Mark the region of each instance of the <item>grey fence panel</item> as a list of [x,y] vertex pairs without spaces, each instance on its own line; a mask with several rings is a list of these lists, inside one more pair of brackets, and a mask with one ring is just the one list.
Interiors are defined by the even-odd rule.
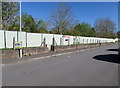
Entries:
[[42,42],[41,41],[41,34],[39,33],[27,33],[27,47],[40,47]]
[[46,38],[46,44],[49,45],[50,44],[51,46],[53,39],[53,34],[43,34],[43,38]]
[[6,48],[14,48],[13,45],[13,39],[15,36],[15,41],[17,41],[17,31],[5,31],[6,35]]
[[45,38],[47,47],[50,49],[51,46],[53,42],[53,34],[43,34],[43,38]]
[[[26,40],[27,37],[26,32],[20,32],[22,33],[18,32],[18,41],[22,41],[22,47],[26,47],[27,41],[26,43],[27,38]],[[20,36],[21,34],[21,38]]]
[[[115,42],[119,40],[117,39],[112,39],[104,38],[90,37],[74,36],[66,35],[62,36],[64,35],[55,34],[51,34],[39,33],[27,33],[26,35],[26,32],[20,32],[22,33],[15,31],[8,31],[0,30],[0,49],[3,48],[13,48],[13,39],[15,36],[15,41],[20,41],[21,39],[22,43],[22,47],[40,47],[45,37],[45,45],[46,43],[48,47],[50,50],[50,48],[53,43],[53,36],[55,39],[55,43],[58,45],[70,45],[76,43],[80,42],[79,43],[81,44],[94,43],[102,43],[111,42]],[[68,41],[65,40],[68,39]],[[63,37],[66,36],[68,37]],[[20,36],[21,34],[21,38]]]
[[3,48],[5,48],[4,35],[4,31],[2,30],[0,30],[0,46],[1,50]]
[[90,42],[90,38],[88,38],[88,44],[92,43]]
[[80,35],[79,38],[79,43],[82,44],[82,39]]
[[55,41],[57,44],[58,45],[62,45],[63,43],[62,44],[62,39],[63,35],[54,34]]
[[74,37],[72,36],[70,36],[69,40],[69,44],[73,44],[73,41]]
[[63,35],[62,40],[63,45],[68,45],[73,44],[73,37],[69,35]]

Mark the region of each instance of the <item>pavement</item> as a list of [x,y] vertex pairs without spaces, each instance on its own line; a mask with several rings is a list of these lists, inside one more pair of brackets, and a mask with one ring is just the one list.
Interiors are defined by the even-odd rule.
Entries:
[[[13,58],[6,58],[2,59],[2,65],[11,64],[24,62],[33,60],[39,58],[39,59],[42,58],[51,57],[56,55],[61,54],[61,55],[66,53],[66,54],[70,52],[73,52],[77,50],[87,49],[87,48],[100,47],[98,46],[91,46],[87,47],[83,47],[82,49],[82,47],[79,49],[74,49],[61,51],[57,51],[53,52],[51,51],[43,53],[30,56],[26,56]],[[103,44],[102,46],[104,46]]]
[[52,52],[47,55],[49,56],[37,56],[25,57],[23,58],[30,59],[19,63],[8,64],[9,62],[3,65],[2,70],[2,82],[3,86],[118,86],[118,65],[119,67],[118,60],[118,44],[110,44],[112,45],[107,45],[99,47],[83,48],[85,49],[76,50],[72,50],[67,52],[65,51],[61,53],[59,51],[56,55]]

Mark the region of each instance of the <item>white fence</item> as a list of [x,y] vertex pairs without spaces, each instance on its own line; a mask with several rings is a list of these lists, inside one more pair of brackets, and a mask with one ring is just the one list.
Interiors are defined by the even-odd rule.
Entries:
[[[44,40],[45,38],[45,42],[49,49],[50,47],[53,43],[53,38],[54,38],[57,45],[65,45],[76,44],[80,43],[79,44],[97,43],[113,42],[118,41],[115,39],[99,38],[95,37],[89,37],[75,36],[65,35],[51,34],[37,33],[33,33],[21,32],[21,33],[17,31],[8,31],[0,30],[0,49],[5,48],[13,48],[13,39],[15,36],[15,41],[20,41],[21,39],[22,43],[22,47],[40,47],[42,43]],[[68,37],[63,37],[66,36]]]

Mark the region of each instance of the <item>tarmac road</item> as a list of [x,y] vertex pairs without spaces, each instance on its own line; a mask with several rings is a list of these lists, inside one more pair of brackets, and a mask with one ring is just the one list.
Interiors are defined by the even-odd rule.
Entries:
[[5,66],[2,67],[3,72],[2,73],[2,80],[3,86],[118,86],[118,60],[117,56],[118,46],[117,44],[114,44],[110,45],[98,47],[87,49],[82,50],[78,50],[75,52],[74,52],[67,54],[56,56],[51,57],[42,59],[39,59],[23,63],[16,64]]

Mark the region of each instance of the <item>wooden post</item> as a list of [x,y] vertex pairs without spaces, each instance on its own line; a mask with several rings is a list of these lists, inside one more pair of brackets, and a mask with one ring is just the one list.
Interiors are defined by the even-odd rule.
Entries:
[[18,35],[19,32],[17,30],[17,42],[19,38],[19,33]]
[[27,31],[26,33],[26,49],[27,47]]
[[4,30],[4,45],[6,49],[6,32]]
[[81,40],[79,37],[79,44],[81,44],[80,40]]
[[62,38],[60,38],[60,45],[62,45]]
[[69,41],[70,39],[68,37],[68,47],[69,45],[70,42]]
[[53,41],[51,47],[51,51],[54,51],[55,49],[54,50],[55,46],[54,47],[55,40],[53,36]]
[[87,40],[87,45],[88,43],[88,38]]
[[44,38],[44,47],[46,47],[46,38]]
[[15,37],[13,37],[13,49],[15,49]]
[[84,37],[83,39],[83,45],[84,43]]

